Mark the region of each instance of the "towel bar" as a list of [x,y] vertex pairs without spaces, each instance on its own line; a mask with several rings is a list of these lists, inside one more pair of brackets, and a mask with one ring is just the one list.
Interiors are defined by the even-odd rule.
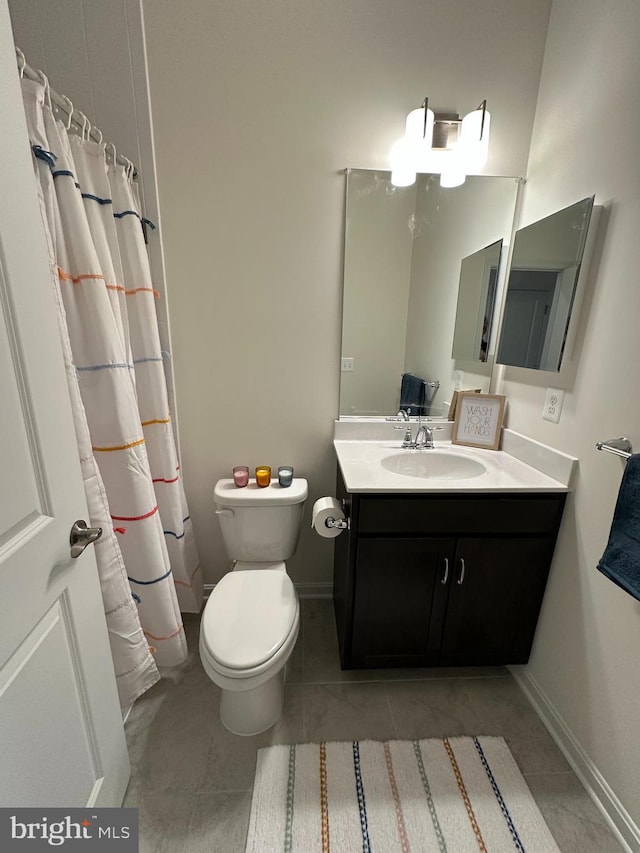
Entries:
[[433,381],[425,381],[425,401],[428,405],[431,403],[436,393],[440,386],[440,382],[437,380]]
[[632,454],[632,444],[625,436],[604,441],[596,442],[596,448],[613,454],[621,457],[627,460]]

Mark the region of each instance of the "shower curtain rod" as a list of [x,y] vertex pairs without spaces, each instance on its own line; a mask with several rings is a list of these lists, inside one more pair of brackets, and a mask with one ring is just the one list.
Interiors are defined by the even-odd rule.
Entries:
[[[92,126],[87,117],[80,111],[74,108],[70,99],[57,93],[50,85],[48,79],[42,71],[33,69],[26,61],[24,53],[16,46],[16,53],[19,72],[21,76],[44,85],[46,94],[59,110],[66,114],[69,124],[74,124],[83,134],[87,133],[88,138],[100,144],[103,140],[103,134],[96,126]],[[138,169],[129,158],[117,154],[114,143],[106,143],[106,150],[111,149],[113,153],[112,160],[130,170],[132,178],[136,179],[138,175]]]

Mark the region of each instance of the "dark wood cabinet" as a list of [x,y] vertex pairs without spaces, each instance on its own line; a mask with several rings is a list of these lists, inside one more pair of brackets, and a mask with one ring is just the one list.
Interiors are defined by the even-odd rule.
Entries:
[[352,525],[335,542],[334,599],[342,668],[494,665],[524,662],[528,660],[565,500],[565,493],[535,494],[485,494],[473,496],[458,494],[348,494],[338,474],[338,494],[344,500]]
[[355,569],[352,645],[351,653],[354,664],[360,667],[429,666],[438,664],[444,587],[441,581],[446,561],[450,560],[454,544],[452,539],[400,538],[369,537],[359,540]]

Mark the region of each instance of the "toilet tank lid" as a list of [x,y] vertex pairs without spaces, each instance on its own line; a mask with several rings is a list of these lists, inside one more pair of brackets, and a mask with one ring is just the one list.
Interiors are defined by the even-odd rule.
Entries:
[[308,485],[306,479],[300,478],[294,478],[290,487],[281,487],[276,479],[272,479],[269,487],[258,487],[254,480],[250,481],[248,486],[241,488],[236,487],[233,479],[221,479],[216,483],[214,491],[215,502],[222,506],[242,506],[246,507],[265,506],[281,506],[297,504],[305,501],[308,495]]

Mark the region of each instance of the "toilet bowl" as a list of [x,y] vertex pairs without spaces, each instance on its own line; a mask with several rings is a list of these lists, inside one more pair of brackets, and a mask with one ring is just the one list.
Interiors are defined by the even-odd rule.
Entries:
[[214,491],[216,507],[227,551],[236,560],[232,570],[223,577],[211,593],[202,615],[199,652],[203,666],[210,679],[221,688],[220,715],[224,726],[235,735],[255,735],[271,727],[282,714],[285,668],[298,636],[300,621],[300,608],[295,588],[287,573],[285,559],[293,554],[299,534],[303,506],[308,492],[306,480],[295,480],[292,487],[283,490],[275,480],[269,487],[259,489],[252,483],[247,488],[237,489],[230,480],[220,480]]
[[220,709],[221,720],[228,730],[238,735],[255,735],[271,727],[281,715],[283,698],[285,666],[297,640],[300,621],[299,603],[293,584],[287,574],[285,564],[281,562],[268,568],[246,568],[239,566],[223,577],[210,597],[203,613],[200,636],[200,654],[203,666],[208,675],[222,690]]

